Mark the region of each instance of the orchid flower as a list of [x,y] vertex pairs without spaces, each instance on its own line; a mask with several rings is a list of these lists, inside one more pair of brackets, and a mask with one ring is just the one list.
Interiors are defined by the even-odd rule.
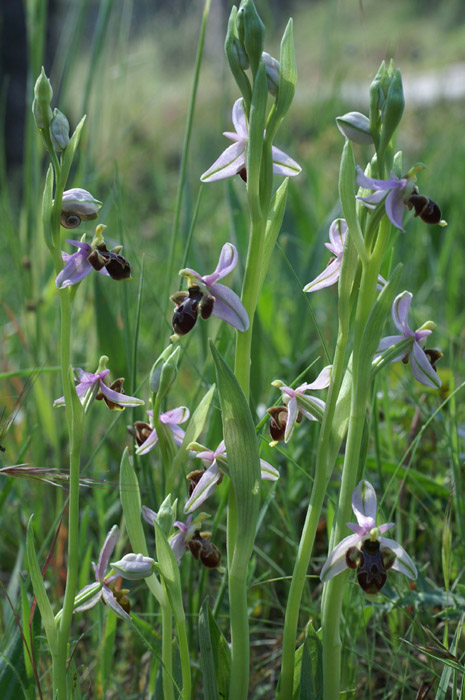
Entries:
[[[191,513],[195,510],[212,494],[216,487],[221,481],[223,476],[223,472],[228,472],[227,456],[224,440],[222,440],[215,451],[204,449],[196,443],[192,443],[190,447],[200,449],[195,456],[201,459],[205,470],[196,471],[187,476],[192,477],[189,482],[195,485],[191,494],[184,508],[184,513]],[[264,460],[260,459],[261,476],[262,480],[276,481],[279,477],[279,472],[270,464]]]
[[[333,221],[329,229],[329,236],[330,242],[323,244],[336,256],[331,259],[323,272],[310,282],[303,288],[303,292],[313,292],[333,285],[338,282],[341,273],[342,259],[343,252],[348,230],[347,224],[345,220],[340,218]],[[382,289],[386,283],[385,279],[379,274],[378,279],[377,289]]]
[[111,588],[111,584],[122,574],[116,572],[105,577],[105,573],[109,565],[109,561],[119,537],[119,528],[115,525],[111,529],[106,538],[103,546],[100,552],[97,566],[93,561],[92,564],[95,573],[96,583],[90,584],[84,587],[76,596],[76,600],[84,599],[95,590],[95,593],[83,603],[75,608],[75,612],[81,612],[89,609],[96,605],[101,599],[120,617],[126,620],[131,619],[128,613],[129,605],[127,600],[123,591],[115,591]]
[[[190,412],[186,406],[181,406],[159,415],[160,422],[171,430],[174,440],[177,445],[181,444],[185,434],[184,430],[178,425],[189,419]],[[141,421],[135,423],[136,435],[136,439],[139,446],[136,450],[136,455],[142,455],[147,453],[154,448],[158,441],[158,435],[156,429],[150,425]],[[153,423],[153,410],[146,411]]]
[[[232,120],[236,132],[223,132],[223,135],[235,143],[226,149],[207,171],[202,174],[200,178],[202,182],[210,182],[231,177],[241,172],[246,166],[246,151],[249,137],[246,117],[242,98],[238,98],[234,104],[232,112]],[[287,177],[299,175],[301,168],[295,161],[282,151],[272,146],[273,173]]]
[[281,408],[281,422],[285,423],[284,440],[287,443],[291,438],[295,428],[296,423],[300,421],[302,415],[312,421],[321,420],[325,407],[325,402],[319,398],[306,394],[307,391],[320,390],[328,387],[330,382],[330,375],[331,365],[324,367],[314,382],[310,383],[305,383],[294,389],[285,385],[280,380],[276,380],[271,384],[281,390],[285,406]]
[[[176,534],[171,536],[169,540],[169,544],[174,554],[179,565],[185,553],[189,548],[195,559],[200,559],[201,563],[207,568],[216,568],[220,569],[221,554],[217,547],[209,539],[209,533],[204,532],[200,532],[202,522],[209,517],[206,513],[200,513],[194,520],[192,515],[188,515],[186,522],[176,521],[172,524],[180,531]],[[157,519],[157,513],[145,506],[142,506],[142,515],[145,521],[153,525],[153,521]]]
[[413,376],[421,383],[431,388],[439,388],[442,383],[428,355],[423,348],[427,338],[435,327],[434,323],[430,321],[426,322],[422,327],[414,331],[408,326],[408,316],[413,296],[409,291],[404,291],[395,298],[392,308],[392,317],[395,325],[400,332],[400,335],[387,336],[380,341],[377,351],[378,354],[391,348],[406,339],[410,339],[410,347],[405,348],[390,361],[395,362],[401,360],[406,364],[410,357],[410,365]]
[[70,254],[62,252],[62,258],[65,264],[56,279],[56,288],[62,289],[79,283],[94,270],[105,276],[109,276],[116,280],[129,279],[131,275],[131,270],[128,261],[120,255],[121,245],[109,251],[106,246],[103,236],[104,224],[96,227],[96,234],[91,244],[74,240],[66,241],[79,249],[76,253]]
[[331,259],[324,271],[313,280],[306,285],[303,289],[304,292],[313,292],[332,285],[339,280],[342,262],[342,257],[345,241],[347,234],[347,225],[345,220],[340,218],[333,221],[329,229],[329,236],[330,242],[324,244],[335,257]]
[[189,268],[182,269],[178,275],[188,278],[189,292],[179,292],[171,298],[177,304],[173,318],[173,327],[176,333],[181,335],[187,333],[195,324],[199,309],[203,318],[207,318],[212,315],[225,321],[241,331],[246,331],[249,326],[248,315],[237,294],[227,287],[217,282],[231,272],[236,266],[238,259],[237,251],[234,245],[227,242],[222,248],[218,263],[214,272],[208,275],[202,276],[194,270]]
[[367,177],[359,166],[357,166],[357,183],[361,188],[375,190],[374,194],[364,197],[359,196],[357,197],[368,209],[375,209],[377,204],[384,200],[384,204],[387,215],[393,225],[402,231],[404,231],[402,224],[404,207],[415,190],[414,179],[415,172],[418,170],[418,166],[414,168],[404,178],[399,178],[391,171],[391,180],[384,180]]
[[[115,380],[109,387],[104,381],[111,371],[105,367],[109,357],[102,356],[97,373],[89,373],[80,368],[74,368],[75,381],[78,382],[75,388],[78,396],[82,404],[88,407],[93,400],[104,400],[110,410],[122,410],[127,406],[133,406],[144,405],[144,401],[135,397],[128,396],[120,391],[124,380],[122,378]],[[64,406],[65,402],[64,395],[53,402],[54,407]]]
[[62,197],[61,218],[61,225],[66,228],[76,228],[81,222],[81,220],[92,220],[97,218],[99,210],[103,203],[94,198],[88,191],[81,188],[73,188],[64,192]]
[[396,541],[380,536],[385,532],[393,527],[395,523],[386,523],[376,527],[377,501],[375,491],[371,484],[366,481],[361,481],[354,490],[352,497],[352,507],[358,523],[347,523],[348,527],[355,533],[345,538],[331,551],[320,573],[321,581],[326,582],[348,568],[356,568],[358,581],[365,592],[369,594],[376,594],[382,587],[386,580],[386,570],[390,568],[404,574],[410,579],[415,580],[417,576],[417,570],[412,560],[400,544]]

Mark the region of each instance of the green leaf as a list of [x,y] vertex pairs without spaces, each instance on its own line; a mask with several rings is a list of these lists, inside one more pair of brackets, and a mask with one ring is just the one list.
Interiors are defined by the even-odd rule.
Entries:
[[305,634],[305,641],[296,651],[294,671],[294,700],[320,700],[322,696],[322,646],[320,638],[309,622]]
[[247,400],[236,378],[211,341],[210,346],[215,365],[222,416],[223,431],[230,475],[236,501],[237,517],[236,541],[234,551],[234,560],[246,565],[252,552],[258,515],[260,496],[260,467],[257,438],[254,423]]
[[270,209],[267,218],[263,254],[263,261],[260,272],[261,277],[260,284],[260,289],[263,284],[265,277],[267,273],[271,257],[282,223],[286,207],[289,178],[285,179],[276,191],[272,199]]
[[31,515],[27,528],[26,551],[29,571],[31,578],[32,585],[39,609],[47,638],[52,654],[56,654],[57,650],[57,631],[54,617],[50,602],[47,596],[43,579],[36,555],[32,522],[34,516]]
[[219,698],[227,700],[229,693],[229,687],[231,663],[231,652],[229,646],[216,621],[210,609],[207,597],[202,604],[199,615],[199,638],[201,663],[204,682],[204,694],[205,700],[215,700]]
[[401,273],[403,265],[399,263],[392,273],[389,280],[380,293],[371,311],[363,333],[361,344],[360,357],[359,361],[361,367],[369,367],[379,344],[385,321],[392,307]]
[[[293,21],[291,17],[288,23],[281,42],[280,57],[280,76],[279,80],[278,93],[275,104],[275,110],[273,116],[273,122],[270,126],[274,134],[288,112],[294,96],[297,80],[297,69],[295,57],[293,30]],[[273,125],[276,119],[276,126]]]
[[343,150],[341,158],[339,181],[339,193],[343,211],[348,227],[348,234],[352,237],[359,256],[363,263],[367,259],[367,253],[365,244],[357,215],[355,194],[356,176],[355,163],[351,141],[346,140]]
[[[141,553],[145,556],[149,556],[144,532],[141,520],[141,503],[139,486],[136,474],[129,458],[128,448],[124,449],[120,467],[120,498],[126,523],[126,527],[131,545],[134,553]],[[165,604],[165,597],[159,581],[156,576],[153,574],[145,580],[152,593],[161,604]]]
[[177,625],[185,619],[182,595],[181,582],[179,568],[176,558],[169,544],[166,536],[158,522],[154,519],[154,525],[155,533],[158,568],[166,586],[172,610]]
[[23,643],[20,631],[16,626],[9,636],[8,645],[4,651],[0,653],[0,697],[4,700],[18,700],[21,696],[21,691],[24,698],[28,698],[27,689],[29,683],[24,662],[23,647]]
[[213,384],[198,405],[191,418],[187,427],[185,435],[173,461],[172,466],[172,472],[175,474],[180,470],[188,455],[188,445],[197,440],[205,426],[216,386]]
[[79,144],[82,130],[86,120],[86,115],[84,115],[75,130],[64,152],[62,163],[61,177],[61,181],[65,186],[69,175],[69,174],[76,150]]
[[51,163],[48,168],[45,183],[42,200],[42,219],[44,238],[47,246],[51,251],[53,247],[52,222],[53,196],[53,167]]

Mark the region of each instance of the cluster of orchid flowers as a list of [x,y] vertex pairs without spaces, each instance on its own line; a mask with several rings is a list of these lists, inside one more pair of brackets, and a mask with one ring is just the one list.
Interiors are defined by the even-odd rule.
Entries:
[[[348,568],[357,569],[358,582],[368,594],[376,594],[386,582],[386,572],[390,567],[413,579],[417,576],[415,565],[400,544],[382,536],[394,523],[376,526],[377,503],[374,488],[366,481],[361,481],[353,493],[352,503],[358,524],[347,523],[353,533],[335,546],[321,570],[321,580],[326,581]],[[187,279],[188,289],[174,294],[171,298],[175,305],[172,323],[175,334],[180,337],[191,331],[199,317],[206,319],[213,315],[242,332],[249,328],[248,315],[238,295],[218,281],[228,275],[237,265],[238,253],[232,242],[223,245],[215,271],[205,276],[190,268],[182,269],[178,274]],[[170,537],[169,542],[178,562],[188,550],[208,568],[220,568],[221,554],[201,525],[208,515],[200,512],[195,519],[193,513],[206,501],[229,471],[225,444],[223,440],[214,451],[196,442],[189,445],[190,453],[202,461],[203,468],[188,473],[189,496],[184,508],[186,522],[174,521],[173,526],[179,531]],[[385,337],[380,341],[374,360],[375,365],[383,360],[409,362],[413,376],[424,385],[437,388],[442,385],[434,367],[438,354],[425,349],[425,342],[435,326],[429,321],[415,331],[410,328],[408,319],[412,298],[411,292],[403,292],[395,298],[392,309],[392,317],[399,334]],[[116,578],[140,579],[153,574],[155,562],[149,557],[131,553],[111,565],[113,571],[106,573],[119,533],[115,525],[108,534],[94,569],[96,581],[81,590],[75,599],[80,602],[75,611],[87,610],[102,598],[120,617],[129,618],[128,591],[115,589]],[[370,178],[357,166],[356,180],[362,190],[373,190],[372,194],[357,197],[371,211],[383,206],[388,218],[397,229],[403,230],[403,214],[405,205],[429,224],[443,224],[438,205],[419,194],[414,182],[418,166],[401,178],[392,173],[389,180]],[[321,420],[325,409],[325,401],[306,392],[325,389],[330,385],[331,366],[326,366],[314,381],[294,388],[277,379],[273,385],[281,391],[283,404],[269,409],[272,445],[281,440],[289,441],[302,417],[312,421]],[[93,270],[116,279],[128,279],[131,274],[129,263],[120,255],[121,246],[108,251],[103,236],[104,226],[98,226],[92,243],[69,240],[78,250],[75,254],[62,253],[64,265],[55,282],[59,290],[79,283]],[[232,120],[235,131],[223,134],[233,142],[201,177],[201,182],[212,182],[239,174],[246,181],[248,126],[242,97],[233,105]],[[143,400],[125,395],[122,389],[123,378],[107,384],[106,358],[102,358],[97,371],[93,374],[76,367],[75,374],[77,395],[86,408],[93,399],[103,399],[112,410],[144,404]],[[304,292],[314,292],[335,284],[339,281],[348,228],[344,219],[337,219],[330,225],[328,249],[334,256],[324,271],[304,287]],[[85,190],[75,188],[64,193],[61,222],[65,228],[75,228],[83,221],[96,219],[101,203]],[[160,439],[153,424],[153,411],[148,410],[149,422],[135,421],[136,455],[148,454]],[[160,414],[160,423],[171,431],[175,444],[180,445],[186,435],[180,425],[189,419],[189,410],[185,405]],[[302,169],[291,157],[272,146],[273,173],[287,177],[297,175]],[[260,460],[262,479],[274,481],[280,477],[278,471],[264,460]],[[157,518],[157,513],[143,505],[141,515],[151,525]],[[54,406],[63,406],[65,402],[63,396],[54,402]],[[381,288],[386,283],[381,276],[378,281]]]

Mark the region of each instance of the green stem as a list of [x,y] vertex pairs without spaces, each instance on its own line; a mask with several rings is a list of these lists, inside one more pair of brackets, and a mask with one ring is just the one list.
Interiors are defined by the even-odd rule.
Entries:
[[337,439],[334,432],[334,418],[346,364],[345,356],[349,337],[349,327],[353,298],[351,291],[357,278],[358,258],[353,241],[348,236],[343,256],[343,261],[339,286],[338,316],[339,320],[338,334],[331,374],[331,382],[328,393],[318,444],[314,483],[295,564],[287,603],[284,628],[281,677],[280,682],[280,696],[283,700],[293,697],[294,689],[295,642],[297,635],[299,612],[308,568],[327,487],[339,449],[342,435]]
[[249,398],[250,382],[251,349],[254,317],[260,291],[261,281],[261,268],[263,261],[263,253],[266,221],[260,217],[252,221],[252,225],[242,293],[242,302],[247,312],[249,319],[249,327],[247,331],[237,333],[236,344],[235,364],[234,371],[240,385],[247,399]]
[[171,607],[168,601],[168,595],[164,584],[162,584],[164,592],[165,604],[161,605],[162,621],[162,649],[163,671],[163,694],[164,700],[174,700],[174,692],[172,680],[172,672],[173,668],[172,661],[172,637],[173,619]]
[[233,561],[229,576],[229,591],[231,630],[231,670],[229,692],[229,700],[243,700],[248,697],[250,657],[247,594],[247,569],[242,566],[235,566]]
[[[355,321],[353,359],[353,384],[347,442],[342,475],[337,514],[331,540],[334,544],[344,537],[345,524],[351,517],[351,500],[360,466],[360,454],[368,400],[370,395],[371,379],[371,368],[363,367],[360,361],[363,332],[375,300],[377,279],[390,232],[390,223],[385,216],[381,223],[378,238],[373,253],[363,268]],[[341,657],[340,620],[346,575],[340,575],[330,580],[325,587],[322,610],[323,646],[323,680],[324,700],[334,700],[339,697],[340,689]]]
[[181,663],[182,683],[183,681],[182,692],[182,696],[183,700],[190,700],[191,694],[191,672],[188,640],[187,635],[187,631],[185,618],[177,622],[177,630],[179,649]]

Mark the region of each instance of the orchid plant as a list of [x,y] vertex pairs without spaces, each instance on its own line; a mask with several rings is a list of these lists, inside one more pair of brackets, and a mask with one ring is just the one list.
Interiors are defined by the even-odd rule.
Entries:
[[[70,138],[68,120],[57,108],[51,109],[53,90],[43,70],[35,86],[33,115],[51,162],[44,193],[43,219],[45,240],[54,264],[55,291],[60,303],[60,360],[63,394],[52,405],[65,408],[69,445],[69,502],[66,589],[62,609],[54,618],[34,547],[31,524],[28,529],[28,564],[52,656],[52,697],[68,700],[68,651],[73,613],[85,611],[103,601],[120,619],[132,624],[126,592],[115,587],[117,577],[145,581],[160,610],[161,652],[147,640],[158,636],[144,620],[137,628],[159,664],[164,700],[193,698],[191,664],[183,588],[188,567],[191,581],[198,562],[208,569],[209,581],[222,580],[213,617],[207,612],[199,624],[201,644],[210,650],[214,637],[223,656],[224,668],[217,670],[213,657],[205,662],[212,698],[222,681],[221,695],[236,700],[248,698],[250,669],[249,594],[256,535],[274,496],[278,505],[283,471],[260,457],[257,433],[269,418],[272,444],[294,442],[280,453],[287,458],[306,425],[301,419],[320,423],[314,464],[305,454],[299,467],[307,479],[306,514],[292,571],[284,572],[291,585],[285,606],[280,681],[276,691],[279,700],[301,697],[305,689],[297,687],[304,677],[305,653],[296,653],[303,594],[308,580],[314,542],[332,483],[338,483],[337,506],[330,534],[330,551],[319,575],[324,587],[320,610],[323,680],[316,694],[324,700],[333,700],[341,695],[342,646],[339,638],[347,570],[354,569],[363,591],[374,597],[383,587],[391,569],[415,581],[418,570],[400,543],[383,536],[395,523],[378,524],[376,491],[365,477],[370,465],[366,458],[375,374],[392,361],[409,362],[413,376],[425,386],[437,389],[442,384],[434,365],[438,356],[424,346],[435,325],[430,320],[414,331],[408,324],[412,292],[396,294],[402,271],[395,267],[386,281],[381,275],[394,259],[394,228],[403,232],[405,206],[426,223],[444,225],[438,205],[419,193],[415,180],[422,166],[414,166],[401,178],[401,155],[394,155],[395,134],[403,112],[402,80],[394,64],[382,65],[372,85],[369,116],[353,111],[336,120],[344,140],[338,189],[342,215],[331,223],[326,247],[333,256],[324,270],[302,290],[313,293],[337,284],[337,307],[328,312],[338,321],[337,345],[315,380],[293,387],[277,379],[271,384],[280,391],[282,404],[271,407],[257,429],[250,389],[254,363],[252,336],[261,291],[284,216],[289,179],[302,171],[297,162],[273,144],[291,106],[296,84],[292,20],[284,32],[279,61],[264,51],[264,27],[251,0],[244,0],[231,13],[224,49],[239,92],[231,113],[234,130],[223,134],[233,142],[200,177],[202,184],[240,175],[249,219],[248,249],[225,242],[214,271],[206,275],[186,266],[178,272],[188,285],[171,296],[174,306],[171,342],[159,355],[146,379],[152,401],[147,422],[136,418],[144,400],[124,394],[122,377],[109,382],[108,356],[102,356],[95,373],[73,365],[73,304],[77,287],[93,270],[113,280],[131,279],[131,268],[118,246],[108,250],[100,223],[92,240],[66,240],[77,251],[62,252],[60,225],[68,230],[97,217],[103,204],[82,187],[65,188],[84,121]],[[120,535],[116,525],[109,530],[94,568],[95,580],[77,591],[81,547],[79,493],[84,424],[93,400],[103,400],[111,410],[135,409],[129,431],[138,443],[122,452],[120,482],[122,513],[132,551],[113,564],[110,560]],[[209,342],[217,381],[189,408],[171,400],[173,386],[182,384],[182,402],[191,384],[186,379],[189,342],[180,339],[195,327],[199,314],[203,321],[214,315],[235,330],[235,350],[229,332],[216,343]],[[212,535],[201,530],[207,514],[194,515],[226,476],[220,506],[213,520]],[[229,597],[230,644],[212,624],[226,590]],[[237,268],[240,253],[245,264],[240,296],[221,281]],[[375,149],[365,172],[355,164],[352,142]],[[127,354],[133,387],[137,386],[136,343]],[[141,518],[153,526],[155,555],[151,558]],[[389,308],[399,334],[382,337]],[[141,506],[140,481],[158,509]],[[223,438],[214,451],[196,441],[209,431],[206,440]],[[212,405],[221,418],[221,428],[209,419]],[[169,273],[173,274],[176,248],[173,242]],[[261,489],[269,493],[265,507],[260,508]],[[189,471],[194,459],[201,460],[202,468]],[[351,506],[358,522],[347,523]],[[151,459],[138,459],[158,446]],[[181,179],[178,213],[185,183]],[[176,519],[179,509],[186,515],[185,521]],[[187,550],[196,560],[185,563]],[[324,400],[312,392],[326,390]],[[277,187],[274,175],[286,178]],[[160,329],[167,320],[160,313]],[[271,488],[261,481],[276,482]]]

